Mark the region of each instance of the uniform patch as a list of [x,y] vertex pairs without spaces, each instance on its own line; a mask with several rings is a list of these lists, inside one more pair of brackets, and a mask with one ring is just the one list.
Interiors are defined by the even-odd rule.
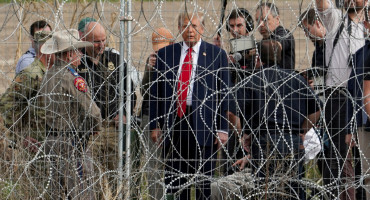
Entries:
[[86,84],[85,80],[81,77],[77,77],[76,79],[75,77],[74,84],[75,86],[78,90],[82,92],[86,92],[87,91]]
[[113,62],[108,62],[108,70],[112,71],[115,70],[115,64],[114,66]]

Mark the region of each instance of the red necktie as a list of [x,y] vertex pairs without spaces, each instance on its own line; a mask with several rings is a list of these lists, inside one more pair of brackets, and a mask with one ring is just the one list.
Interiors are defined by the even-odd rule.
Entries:
[[179,78],[178,87],[178,93],[177,91],[178,97],[178,106],[177,113],[180,118],[183,116],[186,111],[186,101],[187,97],[188,87],[190,83],[190,80],[192,68],[192,58],[191,51],[192,53],[192,48],[189,48],[183,63],[180,76]]

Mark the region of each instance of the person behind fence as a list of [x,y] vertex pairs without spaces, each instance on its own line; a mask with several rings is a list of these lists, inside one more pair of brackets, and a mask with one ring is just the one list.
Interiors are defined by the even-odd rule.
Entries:
[[167,199],[191,199],[191,186],[195,186],[195,195],[197,199],[208,199],[210,195],[210,177],[214,175],[217,144],[224,144],[227,140],[228,122],[226,117],[228,106],[232,106],[233,102],[229,101],[227,90],[230,85],[229,73],[227,69],[228,64],[226,52],[218,47],[203,41],[201,37],[205,30],[204,14],[198,11],[180,13],[178,17],[178,26],[183,42],[173,44],[159,50],[155,68],[153,72],[153,84],[150,88],[150,123],[151,137],[153,141],[163,146],[163,157],[165,165],[165,189]]
[[312,81],[316,80],[318,83],[315,84],[324,84],[318,79],[324,75],[326,70],[325,57],[325,41],[326,29],[323,25],[321,20],[316,13],[315,9],[312,8],[305,11],[301,14],[300,19],[301,24],[300,26],[304,31],[307,37],[314,43],[315,49],[313,53],[311,65],[311,69],[306,71],[307,77]]
[[[103,120],[103,129],[99,135],[95,135],[91,138],[94,151],[95,154],[105,170],[117,170],[118,162],[118,146],[119,94],[119,85],[122,80],[125,84],[126,82],[128,71],[125,63],[120,66],[118,51],[110,48],[106,48],[106,29],[98,22],[91,21],[85,24],[82,40],[93,43],[93,46],[84,48],[82,50],[83,56],[81,59],[81,64],[78,66],[77,71],[87,82],[91,90],[94,100],[100,109]],[[126,103],[126,98],[130,97],[134,101],[134,93],[130,94],[126,93],[127,89],[125,89],[123,96]],[[119,78],[119,67],[124,67],[124,79]],[[123,124],[126,124],[126,119],[124,114]],[[134,103],[132,104],[132,110],[134,110]],[[134,88],[133,83],[131,88]]]
[[[253,19],[248,10],[243,8],[239,8],[231,11],[230,15],[228,17],[226,24],[226,30],[229,31],[233,38],[237,39],[248,36],[254,27],[254,23]],[[241,51],[235,52],[229,56],[229,61],[233,63],[237,70],[232,71],[231,78],[232,82],[235,83],[243,79],[243,77],[251,73],[253,66],[252,57],[256,51],[253,49],[246,49]]]
[[38,31],[46,30],[44,31],[52,31],[52,28],[50,24],[49,24],[44,20],[40,20],[35,22],[30,26],[30,32],[31,46],[21,57],[18,61],[16,67],[16,71],[15,69],[16,74],[20,73],[20,72],[31,64],[34,60],[36,56],[36,48],[37,48],[34,40],[36,31],[37,32]]
[[[237,87],[237,104],[240,109],[244,133],[250,135],[251,139],[251,154],[236,162],[234,166],[239,166],[244,170],[245,164],[249,162],[255,176],[253,184],[255,185],[253,191],[247,190],[241,196],[250,195],[260,191],[262,197],[269,199],[305,199],[304,185],[299,182],[302,177],[302,173],[304,150],[303,143],[304,135],[308,130],[314,126],[320,115],[320,101],[305,79],[299,74],[291,70],[280,67],[281,59],[281,47],[278,41],[270,40],[263,40],[258,48],[259,50],[260,60],[255,62],[262,64],[254,74],[244,81],[241,87]],[[250,183],[246,183],[247,189],[251,188]]]
[[90,135],[100,132],[101,126],[101,118],[100,109],[94,101],[91,95],[90,90],[86,82],[77,72],[77,67],[80,63],[81,55],[80,48],[94,46],[89,42],[80,41],[78,31],[74,29],[57,31],[53,34],[52,38],[45,42],[40,51],[45,54],[55,54],[56,60],[54,66],[45,74],[41,88],[42,96],[45,106],[46,116],[47,136],[44,147],[50,170],[50,183],[48,191],[47,198],[54,199],[95,199],[92,182],[94,176],[92,168],[93,161],[91,155],[90,149],[86,148]]
[[[364,177],[364,180],[360,180],[360,189],[361,190],[357,189],[356,194],[356,199],[370,199],[369,185],[370,185],[369,171],[370,165],[370,148],[369,144],[370,138],[369,139],[370,133],[370,74],[370,67],[368,66],[370,55],[369,57],[370,49],[370,43],[367,39],[364,50],[360,53],[355,55],[363,55],[362,59],[358,59],[358,68],[363,67],[363,76],[364,74],[363,81],[363,106],[365,106],[366,116],[364,118],[366,125],[360,128],[358,134],[358,147],[361,151],[361,165],[362,169],[360,178]],[[366,22],[367,30],[370,26],[369,22]],[[355,91],[361,92],[360,86]],[[358,80],[354,79],[356,85]],[[366,192],[361,188],[366,188]],[[353,77],[357,77],[355,73]],[[356,123],[362,123],[361,121]],[[356,178],[358,175],[356,173]]]
[[154,52],[149,55],[146,62],[145,70],[143,78],[142,83],[141,93],[143,97],[143,101],[141,109],[142,116],[142,120],[141,127],[143,131],[144,135],[148,141],[144,144],[148,145],[143,148],[147,148],[145,155],[154,157],[145,159],[149,160],[148,165],[149,170],[147,174],[149,198],[152,199],[161,199],[163,195],[163,188],[160,182],[159,182],[162,176],[163,170],[163,166],[161,160],[160,162],[162,148],[154,143],[150,138],[149,123],[149,118],[150,106],[149,108],[150,99],[149,92],[150,86],[153,82],[152,81],[153,70],[155,70],[155,66],[157,55],[158,50],[172,44],[174,40],[173,36],[169,30],[163,27],[161,27],[154,30],[152,34],[152,47]]
[[317,7],[319,16],[322,20],[323,24],[327,31],[325,45],[325,59],[328,70],[325,77],[325,84],[326,88],[325,93],[325,119],[324,128],[330,140],[330,145],[328,149],[324,151],[325,156],[324,165],[323,181],[325,185],[331,186],[332,197],[343,199],[355,199],[354,172],[351,162],[352,158],[352,154],[349,150],[353,145],[354,138],[352,138],[353,134],[347,121],[346,117],[348,113],[346,105],[349,100],[347,87],[349,78],[352,70],[354,61],[353,56],[365,43],[364,36],[365,29],[363,25],[364,12],[364,8],[368,0],[359,0],[355,1],[349,0],[345,0],[343,5],[346,12],[342,13],[340,9],[335,9],[332,1],[328,0],[316,0]]
[[50,68],[54,63],[54,54],[47,55],[40,52],[40,49],[46,40],[50,38],[52,33],[49,31],[37,31],[33,37],[33,45],[35,48],[36,56],[34,61],[28,66],[16,75],[12,83],[2,95],[0,99],[0,111],[4,121],[5,126],[15,135],[10,136],[14,142],[17,143],[18,147],[22,146],[26,148],[26,150],[34,153],[38,151],[38,148],[45,137],[45,122],[46,118],[44,110],[38,108],[42,107],[42,102],[38,100],[39,92],[43,77],[49,67]]
[[85,28],[88,23],[92,22],[96,22],[96,19],[90,17],[86,17],[86,18],[81,19],[78,25],[78,29],[79,33],[81,39],[84,40],[84,38],[86,35],[85,33],[84,35]]
[[[347,109],[348,111],[347,120],[350,125],[351,123],[352,131],[355,135],[356,146],[352,147],[352,151],[354,159],[355,174],[356,188],[356,199],[370,199],[369,185],[370,181],[369,176],[369,168],[370,148],[369,144],[370,138],[370,122],[369,118],[370,110],[369,102],[370,88],[370,76],[369,78],[370,67],[368,63],[370,63],[370,42],[368,39],[370,36],[370,26],[369,11],[366,7],[364,25],[367,31],[365,45],[357,51],[354,57],[354,65],[348,83],[347,88],[352,101],[347,101]],[[366,193],[365,187],[368,191]],[[366,114],[364,116],[364,110]]]
[[295,40],[292,33],[281,25],[280,19],[279,10],[275,4],[273,3],[261,2],[263,3],[259,4],[256,10],[255,19],[257,22],[257,26],[259,33],[263,36],[263,40],[267,40],[272,39],[277,41],[281,44],[282,48],[281,57],[281,67],[285,69],[295,69]]
[[[246,46],[246,41],[237,39],[244,39],[250,35],[254,28],[254,22],[252,17],[248,10],[244,8],[236,8],[238,9],[233,9],[227,18],[226,23],[226,29],[231,35],[233,39],[229,41],[234,40],[242,46]],[[229,60],[230,74],[231,82],[235,84],[239,82],[252,73],[254,66],[253,60],[253,56],[256,50],[247,48],[242,50],[234,52],[235,51],[231,51],[229,55]],[[234,169],[232,165],[235,159],[239,159],[243,157],[243,154],[240,148],[237,147],[238,142],[239,138],[236,133],[239,125],[240,125],[237,117],[233,113],[229,112],[230,129],[229,139],[227,143],[227,151],[222,151],[222,156],[225,160],[225,164],[222,163],[224,168],[224,172],[228,175],[234,173]],[[230,46],[233,48],[233,45]],[[256,41],[252,41],[253,43]]]

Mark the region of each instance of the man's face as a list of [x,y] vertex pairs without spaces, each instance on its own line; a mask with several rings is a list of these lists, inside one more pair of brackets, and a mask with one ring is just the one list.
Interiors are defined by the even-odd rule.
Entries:
[[179,28],[179,32],[182,33],[182,37],[186,44],[190,47],[194,46],[200,39],[202,34],[204,33],[204,28],[200,21],[199,22],[198,17],[194,16],[191,21],[185,17],[181,26],[177,27]]
[[275,16],[275,18],[271,13],[269,8],[265,6],[266,7],[262,7],[262,12],[261,14],[261,9],[258,9],[256,12],[255,18],[258,23],[259,21],[258,28],[258,29],[260,33],[263,37],[265,39],[269,38],[269,37],[274,30],[280,25],[279,18],[279,16]]
[[76,67],[80,65],[81,64],[81,60],[82,54],[80,50],[79,48],[79,50],[75,50],[69,51],[69,54],[70,64]]
[[86,36],[86,41],[93,43],[93,47],[87,47],[86,50],[88,55],[94,58],[103,54],[106,44],[106,37],[105,30],[97,28],[98,29],[91,30],[93,31]]
[[246,26],[247,26],[244,18],[242,17],[237,17],[239,18],[229,19],[229,28],[230,32],[234,39],[235,38],[239,38],[243,36],[247,36],[248,34],[248,32],[246,30]]
[[302,23],[306,36],[309,37],[312,42],[317,42],[315,41],[320,40],[324,38],[325,34],[325,30],[322,25],[319,21],[315,21],[314,24],[310,25],[307,21],[302,21]]

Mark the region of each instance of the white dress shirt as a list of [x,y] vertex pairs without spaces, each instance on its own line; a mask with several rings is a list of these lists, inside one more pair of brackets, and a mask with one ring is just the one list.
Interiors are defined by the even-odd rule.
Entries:
[[[187,93],[186,105],[189,106],[193,105],[192,104],[192,93],[194,85],[194,81],[196,77],[196,71],[197,63],[199,55],[200,47],[202,41],[200,39],[192,48],[192,68],[190,82],[189,87]],[[183,44],[181,51],[181,55],[180,59],[179,68],[177,75],[177,80],[179,80],[179,79],[184,61],[188,50],[189,48],[184,41]]]

